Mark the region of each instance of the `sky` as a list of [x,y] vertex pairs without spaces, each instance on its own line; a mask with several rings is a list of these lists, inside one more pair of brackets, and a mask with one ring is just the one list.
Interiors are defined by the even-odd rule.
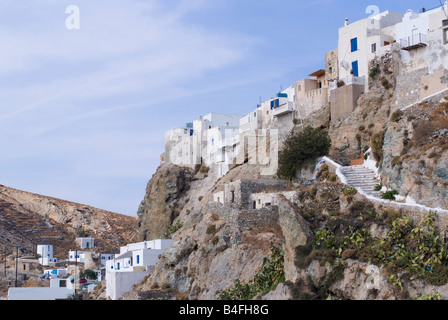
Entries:
[[352,22],[371,16],[368,6],[374,5],[381,11],[389,10],[405,13],[407,9],[433,8],[439,5],[439,0],[411,1],[320,0],[310,1],[284,0],[0,0],[0,184],[22,190],[63,199],[135,217],[145,193],[146,185],[159,166],[164,147],[164,133],[211,112],[246,115],[255,108],[260,99],[264,101],[313,72],[324,67],[324,53],[337,48],[338,28],[342,27],[346,17]]

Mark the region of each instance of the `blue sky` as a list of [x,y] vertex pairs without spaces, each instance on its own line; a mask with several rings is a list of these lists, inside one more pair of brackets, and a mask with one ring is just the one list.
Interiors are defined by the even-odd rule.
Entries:
[[[439,0],[421,1],[271,0],[37,0],[2,0],[0,4],[0,131],[0,184],[27,191],[69,200],[128,215],[135,215],[145,192],[146,184],[157,169],[166,131],[211,112],[246,114],[255,108],[260,98],[265,101],[281,88],[285,88],[316,70],[324,67],[324,53],[337,47],[338,28],[342,26],[345,18],[354,21],[367,17],[366,8],[375,4],[381,11],[390,10],[404,13],[408,9],[432,8],[439,5]],[[65,23],[69,15],[65,10],[70,5],[76,5],[80,11],[80,29],[67,30]]]

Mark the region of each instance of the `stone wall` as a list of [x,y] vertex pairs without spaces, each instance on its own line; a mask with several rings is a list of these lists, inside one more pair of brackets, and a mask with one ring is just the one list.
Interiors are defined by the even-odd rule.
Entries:
[[350,85],[346,85],[333,90],[330,93],[331,119],[332,122],[337,120],[343,115],[351,113],[357,106],[357,101],[365,89],[364,85],[357,85],[354,84]]
[[290,189],[290,185],[289,181],[283,180],[272,180],[250,179],[237,180],[239,181],[232,182],[225,186],[225,204],[227,204],[234,207],[252,209],[253,205],[251,198],[251,194],[262,192],[269,192],[284,191]]

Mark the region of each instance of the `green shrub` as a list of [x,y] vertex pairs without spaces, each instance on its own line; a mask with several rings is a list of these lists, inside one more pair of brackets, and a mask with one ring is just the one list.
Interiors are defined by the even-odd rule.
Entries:
[[383,185],[381,184],[377,184],[379,185],[375,186],[374,190],[376,191],[380,191],[383,187]]
[[398,122],[403,115],[403,111],[399,110],[398,110],[394,112],[391,117],[390,121],[394,122]]
[[346,195],[355,195],[357,192],[356,188],[350,187],[344,187],[343,189],[343,193]]
[[206,234],[210,234],[215,233],[216,229],[216,227],[213,223],[212,225],[210,225],[207,227]]
[[403,165],[402,164],[402,161],[400,156],[395,156],[392,161],[391,163],[392,167],[399,166]]
[[375,66],[371,68],[369,72],[369,76],[370,78],[374,78],[378,72],[379,70],[378,66]]
[[384,132],[380,132],[372,135],[371,142],[372,154],[373,152],[374,158],[378,161],[380,161],[382,158],[383,152],[384,136]]
[[396,190],[391,190],[393,191],[388,191],[383,194],[382,197],[383,199],[390,200],[395,200],[396,198],[394,197],[400,193]]
[[183,227],[183,223],[179,221],[174,225],[171,225],[168,229],[168,233],[171,235],[178,231],[179,229]]
[[277,173],[278,178],[292,180],[295,176],[297,171],[302,169],[307,161],[313,160],[321,156],[327,155],[331,146],[331,140],[327,130],[320,128],[313,128],[309,126],[302,131],[298,132],[291,131],[284,141],[284,148],[279,154],[279,163]]
[[273,244],[271,242],[271,258],[265,258],[261,267],[253,279],[247,283],[241,283],[239,279],[235,280],[233,287],[224,290],[219,293],[218,300],[250,300],[259,295],[264,295],[278,286],[278,284],[285,282],[284,261],[284,252]]

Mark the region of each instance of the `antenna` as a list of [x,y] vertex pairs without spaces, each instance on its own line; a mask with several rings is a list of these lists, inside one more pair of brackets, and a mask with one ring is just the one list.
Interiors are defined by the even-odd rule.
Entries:
[[439,0],[440,3],[442,7],[442,11],[443,10],[446,17],[448,20],[448,16],[445,10],[445,8],[444,3],[443,5],[441,0]]

